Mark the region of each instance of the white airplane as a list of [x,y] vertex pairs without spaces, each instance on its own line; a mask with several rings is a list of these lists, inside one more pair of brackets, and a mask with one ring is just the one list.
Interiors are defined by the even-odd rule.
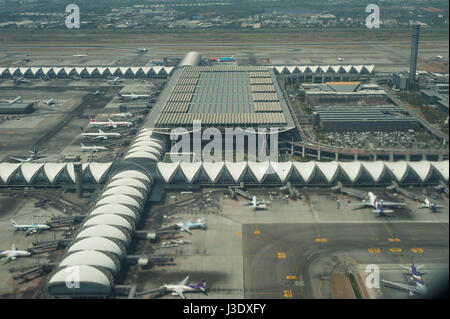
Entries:
[[444,59],[444,57],[440,55],[436,55],[436,58],[439,59]]
[[252,206],[254,210],[266,210],[268,209],[268,205],[267,204],[259,203],[258,202],[256,199],[256,196],[253,196],[252,201]]
[[125,126],[129,127],[133,125],[133,123],[132,122],[124,121],[113,121],[110,119],[107,120],[109,121],[98,122],[93,119],[92,120],[92,117],[89,118],[90,122],[89,124],[93,126],[100,126],[116,128],[120,126]]
[[41,101],[47,105],[51,105],[56,104],[55,100],[51,98],[52,99]]
[[105,93],[103,92],[102,92],[99,90],[98,90],[94,92],[94,95],[101,95]]
[[15,102],[19,101],[21,98],[21,96],[17,96],[17,97],[11,100],[3,100],[9,104],[13,104]]
[[40,232],[43,230],[46,230],[52,228],[48,225],[44,224],[37,224],[33,222],[31,223],[33,224],[25,224],[19,225],[13,220],[11,220],[10,228],[14,228],[16,232],[17,231],[25,231],[25,234],[28,235]]
[[145,94],[136,94],[132,93],[130,94],[126,94],[116,93],[116,94],[119,98],[120,99],[129,99],[133,100],[142,98],[146,98],[151,97],[151,95]]
[[119,83],[123,81],[119,78],[121,77],[116,77],[114,78],[109,82],[114,83]]
[[0,258],[1,261],[6,260],[9,262],[9,261],[14,260],[18,257],[24,257],[31,256],[31,252],[27,250],[17,250],[15,244],[12,244],[11,250],[0,250],[0,257],[4,257],[1,259]]
[[74,54],[73,57],[88,57],[88,53],[84,54]]
[[120,137],[121,135],[120,133],[112,132],[104,132],[100,129],[98,129],[98,132],[94,133],[86,133],[82,127],[81,129],[82,133],[80,134],[84,137],[92,137],[95,139],[105,139],[105,140],[111,137]]
[[[271,205],[272,203],[271,201],[261,200],[256,200],[256,205]],[[248,205],[254,205],[254,202],[252,198],[252,201],[248,201],[247,204]],[[255,198],[257,197],[255,196],[254,196]]]
[[337,61],[342,62],[344,61],[344,58],[340,57],[337,57]]
[[111,117],[119,117],[124,118],[133,117],[133,114],[128,112],[126,113],[117,113],[111,114]]
[[32,154],[30,156],[25,159],[18,158],[14,157],[10,157],[10,158],[23,163],[28,162],[35,162],[43,160],[44,158],[37,159],[38,154],[43,152],[44,151],[40,151],[38,152],[35,148],[34,151],[28,151]]
[[426,197],[423,204],[422,202],[422,205],[418,207],[419,209],[428,208],[433,212],[436,212],[438,208],[443,208],[445,207],[441,205],[437,205],[437,204],[432,202],[427,198]]
[[423,267],[422,265],[416,267],[413,262],[411,267],[400,265],[400,267],[404,268],[409,270],[409,274],[411,278],[415,285],[412,285],[384,280],[382,280],[385,285],[395,288],[399,288],[408,292],[411,296],[415,294],[424,295],[427,293],[427,288],[422,278],[422,274],[417,270]]
[[10,81],[13,83],[19,85],[21,83],[31,83],[31,81],[26,79],[22,76],[21,76],[17,78],[15,78],[12,80]]
[[202,229],[206,230],[207,228],[204,218],[198,218],[198,219],[194,221],[190,220],[186,222],[182,222],[175,224],[181,231],[189,232],[187,233],[192,234],[190,230],[193,229]]
[[184,280],[176,284],[166,284],[162,285],[159,289],[142,292],[135,295],[140,296],[146,294],[154,292],[169,292],[174,296],[178,296],[185,300],[187,298],[183,294],[187,292],[202,293],[208,296],[207,291],[206,282],[207,281],[203,280],[196,285],[189,285],[189,274]]
[[145,48],[140,48],[139,51],[144,53],[148,51],[149,52],[151,51],[149,50],[148,50]]
[[95,152],[100,151],[107,150],[107,148],[103,146],[95,146],[97,145],[90,146],[86,146],[82,143],[80,143],[80,145],[81,149],[85,151],[86,150],[92,151]]
[[387,209],[384,209],[385,205],[387,207],[391,206],[392,207],[397,207],[404,206],[408,205],[406,203],[392,202],[387,202],[383,200],[378,200],[376,195],[373,194],[375,193],[370,192],[368,193],[369,199],[368,201],[363,200],[363,201],[350,204],[350,206],[366,206],[374,208],[372,211],[374,213],[380,213],[378,214],[382,215],[385,213],[392,213],[395,211]]

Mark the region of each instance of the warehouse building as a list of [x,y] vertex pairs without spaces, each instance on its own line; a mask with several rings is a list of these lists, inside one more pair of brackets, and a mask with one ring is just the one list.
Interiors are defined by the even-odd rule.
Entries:
[[16,102],[14,103],[0,103],[0,114],[28,114],[33,112],[34,110],[34,104],[32,103],[24,103]]

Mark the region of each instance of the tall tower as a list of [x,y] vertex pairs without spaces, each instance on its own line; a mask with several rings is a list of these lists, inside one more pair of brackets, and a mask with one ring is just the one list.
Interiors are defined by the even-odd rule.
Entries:
[[416,84],[416,68],[417,64],[418,48],[419,39],[420,25],[416,24],[412,26],[411,47],[410,62],[410,68],[409,72],[408,85],[409,89],[414,89]]

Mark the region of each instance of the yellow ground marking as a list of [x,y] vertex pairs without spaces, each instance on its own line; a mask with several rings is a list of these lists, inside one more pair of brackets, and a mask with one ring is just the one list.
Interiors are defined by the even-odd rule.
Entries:
[[402,241],[398,238],[389,238],[388,241],[391,242],[399,242]]
[[54,141],[56,139],[53,137],[49,139],[52,141]]
[[368,251],[370,253],[376,253],[374,254],[380,253],[380,249],[378,248],[369,248]]
[[389,251],[394,252],[402,252],[402,249],[400,248],[389,248]]
[[24,135],[26,133],[24,132],[20,132],[21,135]]
[[254,234],[257,235],[261,234],[260,233],[260,231],[258,230],[254,230]]
[[292,292],[291,290],[284,290],[283,292],[283,296],[287,298],[291,298],[293,297]]
[[424,249],[420,248],[411,248],[411,251],[414,253],[424,253]]
[[44,151],[48,151],[48,148],[45,148]]
[[64,129],[67,129],[68,127],[69,126],[64,126]]
[[239,231],[236,231],[235,234],[239,234],[237,235],[243,234]]
[[297,278],[297,276],[291,275],[287,275],[286,278],[288,280],[296,280]]
[[327,242],[327,239],[325,238],[315,238],[315,240],[313,241],[318,242],[323,242],[321,243]]
[[6,144],[2,144],[2,147],[6,147],[8,145]]
[[12,131],[8,131],[8,134],[14,134],[16,133]]
[[286,254],[283,252],[278,252],[277,255],[278,258],[281,259],[285,259],[286,258]]

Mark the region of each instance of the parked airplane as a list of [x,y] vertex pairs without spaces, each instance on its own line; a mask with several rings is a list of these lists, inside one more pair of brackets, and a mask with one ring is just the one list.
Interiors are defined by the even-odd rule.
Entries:
[[111,117],[119,117],[124,118],[133,117],[133,114],[128,112],[126,113],[117,113],[111,114]]
[[337,57],[337,61],[342,62],[344,61],[344,58],[340,57]]
[[31,256],[31,252],[27,250],[18,250],[15,245],[16,244],[12,244],[11,250],[0,250],[0,257],[3,257],[0,261],[7,260],[7,262],[14,260],[18,257],[24,257]]
[[371,192],[368,193],[369,197],[369,201],[363,201],[349,204],[351,205],[349,206],[367,206],[372,207],[375,209],[371,211],[373,212],[382,215],[385,213],[392,213],[395,211],[387,209],[384,209],[385,205],[387,207],[391,206],[392,207],[406,206],[408,204],[404,203],[392,202],[387,202],[383,200],[378,200],[376,195]]
[[88,53],[84,54],[74,54],[73,57],[88,57]]
[[98,129],[98,132],[94,133],[86,133],[82,127],[81,130],[81,135],[84,137],[92,137],[95,139],[105,139],[105,140],[111,137],[120,137],[121,135],[120,133],[112,132],[104,132],[100,129]]
[[139,51],[144,53],[148,51],[149,52],[151,52],[151,50],[147,50],[146,48],[140,48]]
[[112,79],[111,82],[111,83],[115,84],[113,83],[119,83],[123,81],[119,78],[121,77],[116,77]]
[[445,207],[441,205],[437,205],[437,204],[432,202],[427,198],[425,198],[425,199],[421,206],[417,207],[420,209],[426,208],[430,209],[433,213],[437,211],[438,208],[443,208]]
[[193,229],[202,229],[206,230],[207,228],[204,218],[199,218],[194,221],[190,220],[186,222],[182,222],[175,224],[181,231],[189,232],[187,233],[192,234],[190,230]]
[[435,189],[439,192],[444,192],[447,196],[448,198],[449,194],[449,190],[448,185],[446,185],[442,180],[441,182],[440,180],[439,185],[432,187]]
[[16,232],[17,231],[25,231],[25,234],[28,235],[40,232],[43,230],[46,230],[52,228],[48,225],[44,224],[37,224],[33,222],[31,223],[33,224],[25,224],[19,225],[13,220],[11,220],[10,228],[14,228]]
[[80,146],[83,151],[85,151],[87,150],[95,152],[100,151],[106,150],[109,148],[102,146],[95,146],[97,145],[90,146],[86,146],[82,143],[80,143]]
[[33,151],[28,151],[32,154],[30,156],[25,159],[13,157],[10,157],[10,158],[23,163],[26,162],[34,162],[43,160],[46,157],[42,158],[38,158],[38,154],[44,152],[42,151],[37,151],[36,147]]
[[[253,197],[256,201],[256,205],[271,205],[272,203],[271,201],[261,200],[257,200],[255,195],[254,197],[253,195]],[[252,201],[248,201],[247,204],[248,205],[254,205],[254,201],[252,198]]]
[[268,205],[260,202],[259,204],[257,200],[256,201],[256,196],[253,196],[252,203],[253,209],[256,210],[266,210],[268,209]]
[[218,57],[212,58],[209,60],[216,62],[227,62],[234,61],[234,56],[230,56],[232,57]]
[[21,96],[17,96],[17,97],[11,100],[4,100],[6,103],[11,104],[12,104],[20,100],[21,98]]
[[132,122],[124,121],[113,121],[110,119],[107,121],[98,122],[93,119],[92,120],[92,117],[89,118],[90,122],[89,124],[93,126],[100,126],[116,128],[120,126],[125,126],[129,127],[133,125],[133,123]]
[[409,295],[419,294],[424,295],[428,292],[424,282],[422,278],[422,274],[417,270],[423,267],[423,265],[415,266],[413,260],[411,267],[400,265],[400,267],[404,268],[409,270],[409,274],[415,285],[412,285],[384,280],[382,280],[386,285],[395,288],[399,288],[408,291]]
[[198,293],[202,293],[208,296],[207,291],[206,282],[207,281],[203,280],[196,285],[189,285],[189,274],[184,280],[176,284],[166,284],[162,285],[159,289],[142,292],[140,293],[136,293],[136,296],[140,296],[154,292],[170,293],[174,296],[178,296],[183,299],[187,299],[183,294],[187,292]]
[[56,104],[55,100],[51,98],[52,99],[46,100],[41,101],[47,105],[51,105]]
[[96,90],[94,93],[94,95],[102,95],[105,93],[100,91],[101,90]]
[[119,99],[129,99],[133,100],[142,98],[146,98],[151,97],[151,95],[145,94],[136,94],[132,93],[130,94],[126,94],[116,93]]
[[41,200],[35,203],[34,205],[36,208],[39,207],[43,206],[50,201],[47,199],[43,199],[45,200]]

